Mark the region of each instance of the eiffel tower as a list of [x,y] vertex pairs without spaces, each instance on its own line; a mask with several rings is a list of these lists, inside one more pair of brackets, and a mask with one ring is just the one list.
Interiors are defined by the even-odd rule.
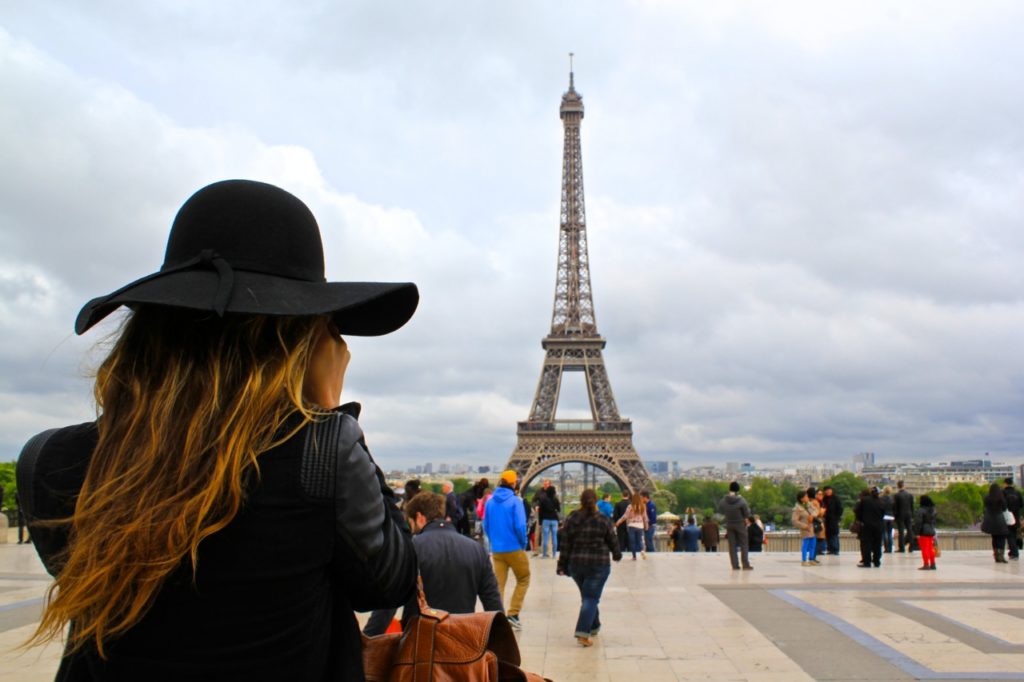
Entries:
[[[633,446],[631,421],[620,417],[601,353],[607,343],[597,330],[591,291],[584,200],[580,130],[584,109],[581,95],[575,90],[573,73],[570,67],[569,90],[563,94],[560,109],[564,130],[564,141],[558,261],[551,331],[541,342],[546,354],[529,418],[518,423],[516,446],[505,468],[517,471],[524,488],[536,476],[553,465],[575,462],[596,467],[608,473],[624,491],[654,490],[653,482]],[[570,371],[584,373],[592,419],[555,419],[563,374]]]

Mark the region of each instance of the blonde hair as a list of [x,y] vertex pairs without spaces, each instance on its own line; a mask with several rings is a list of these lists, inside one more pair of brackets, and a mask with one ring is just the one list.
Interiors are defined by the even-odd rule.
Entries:
[[122,635],[145,616],[165,581],[188,560],[195,578],[200,541],[227,526],[242,508],[247,483],[259,475],[257,456],[291,437],[317,414],[302,400],[303,382],[313,347],[325,328],[323,317],[216,316],[212,313],[142,305],[124,323],[112,349],[97,371],[94,390],[98,413],[98,437],[72,517],[48,524],[68,527],[69,540],[60,560],[61,569],[50,589],[42,619],[29,645],[55,639],[70,621],[67,654],[92,641],[103,658],[105,642]]

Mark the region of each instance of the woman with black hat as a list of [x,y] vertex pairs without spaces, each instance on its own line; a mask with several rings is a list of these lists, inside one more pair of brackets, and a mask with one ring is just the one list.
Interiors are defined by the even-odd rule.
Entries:
[[307,207],[293,195],[267,184],[232,179],[202,188],[182,206],[172,226],[162,269],[84,306],[75,328],[80,335],[121,305],[131,308],[95,378],[98,420],[58,430],[27,445],[19,465],[19,482],[27,481],[26,507],[37,549],[55,580],[34,642],[58,637],[70,626],[58,680],[305,680],[362,679],[361,640],[353,612],[401,605],[414,591],[416,568],[410,537],[391,492],[369,454],[357,420],[358,404],[339,405],[349,353],[343,334],[373,336],[398,330],[414,313],[419,297],[413,284],[326,282],[319,227]]

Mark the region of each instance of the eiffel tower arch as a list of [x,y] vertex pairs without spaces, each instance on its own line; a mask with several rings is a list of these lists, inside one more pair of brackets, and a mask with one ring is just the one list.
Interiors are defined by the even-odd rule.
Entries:
[[[518,422],[517,442],[506,467],[517,472],[524,487],[545,469],[561,463],[578,462],[606,471],[625,491],[653,490],[653,482],[633,445],[631,421],[620,416],[603,359],[606,340],[598,334],[591,291],[584,199],[580,130],[584,109],[581,95],[575,90],[573,73],[570,68],[569,90],[563,94],[560,110],[564,131],[564,141],[558,259],[551,331],[542,341],[545,357],[528,420]],[[591,419],[555,419],[564,372],[580,372],[584,374],[591,413]]]

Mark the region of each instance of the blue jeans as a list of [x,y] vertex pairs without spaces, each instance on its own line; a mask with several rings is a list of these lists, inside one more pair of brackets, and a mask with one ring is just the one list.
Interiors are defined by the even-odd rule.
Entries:
[[541,547],[544,557],[548,556],[547,552],[549,537],[551,544],[551,556],[556,556],[558,549],[557,542],[558,520],[542,520],[542,540]]
[[642,528],[631,527],[627,527],[627,531],[629,544],[629,548],[632,553],[634,560],[638,551],[643,551],[644,531]]
[[654,539],[656,531],[656,527],[652,525],[644,532],[644,537],[645,547],[647,552],[654,552],[656,551],[654,543]]
[[599,604],[604,585],[610,574],[610,565],[600,566],[593,566],[570,564],[570,575],[577,585],[581,594],[582,602],[574,634],[578,637],[590,637],[600,629]]
[[838,532],[834,535],[827,535],[826,540],[829,555],[839,555],[840,551],[840,538]]
[[816,540],[813,536],[808,538],[803,538],[801,546],[801,553],[802,561],[806,561],[813,560],[815,555],[814,553],[816,544]]

